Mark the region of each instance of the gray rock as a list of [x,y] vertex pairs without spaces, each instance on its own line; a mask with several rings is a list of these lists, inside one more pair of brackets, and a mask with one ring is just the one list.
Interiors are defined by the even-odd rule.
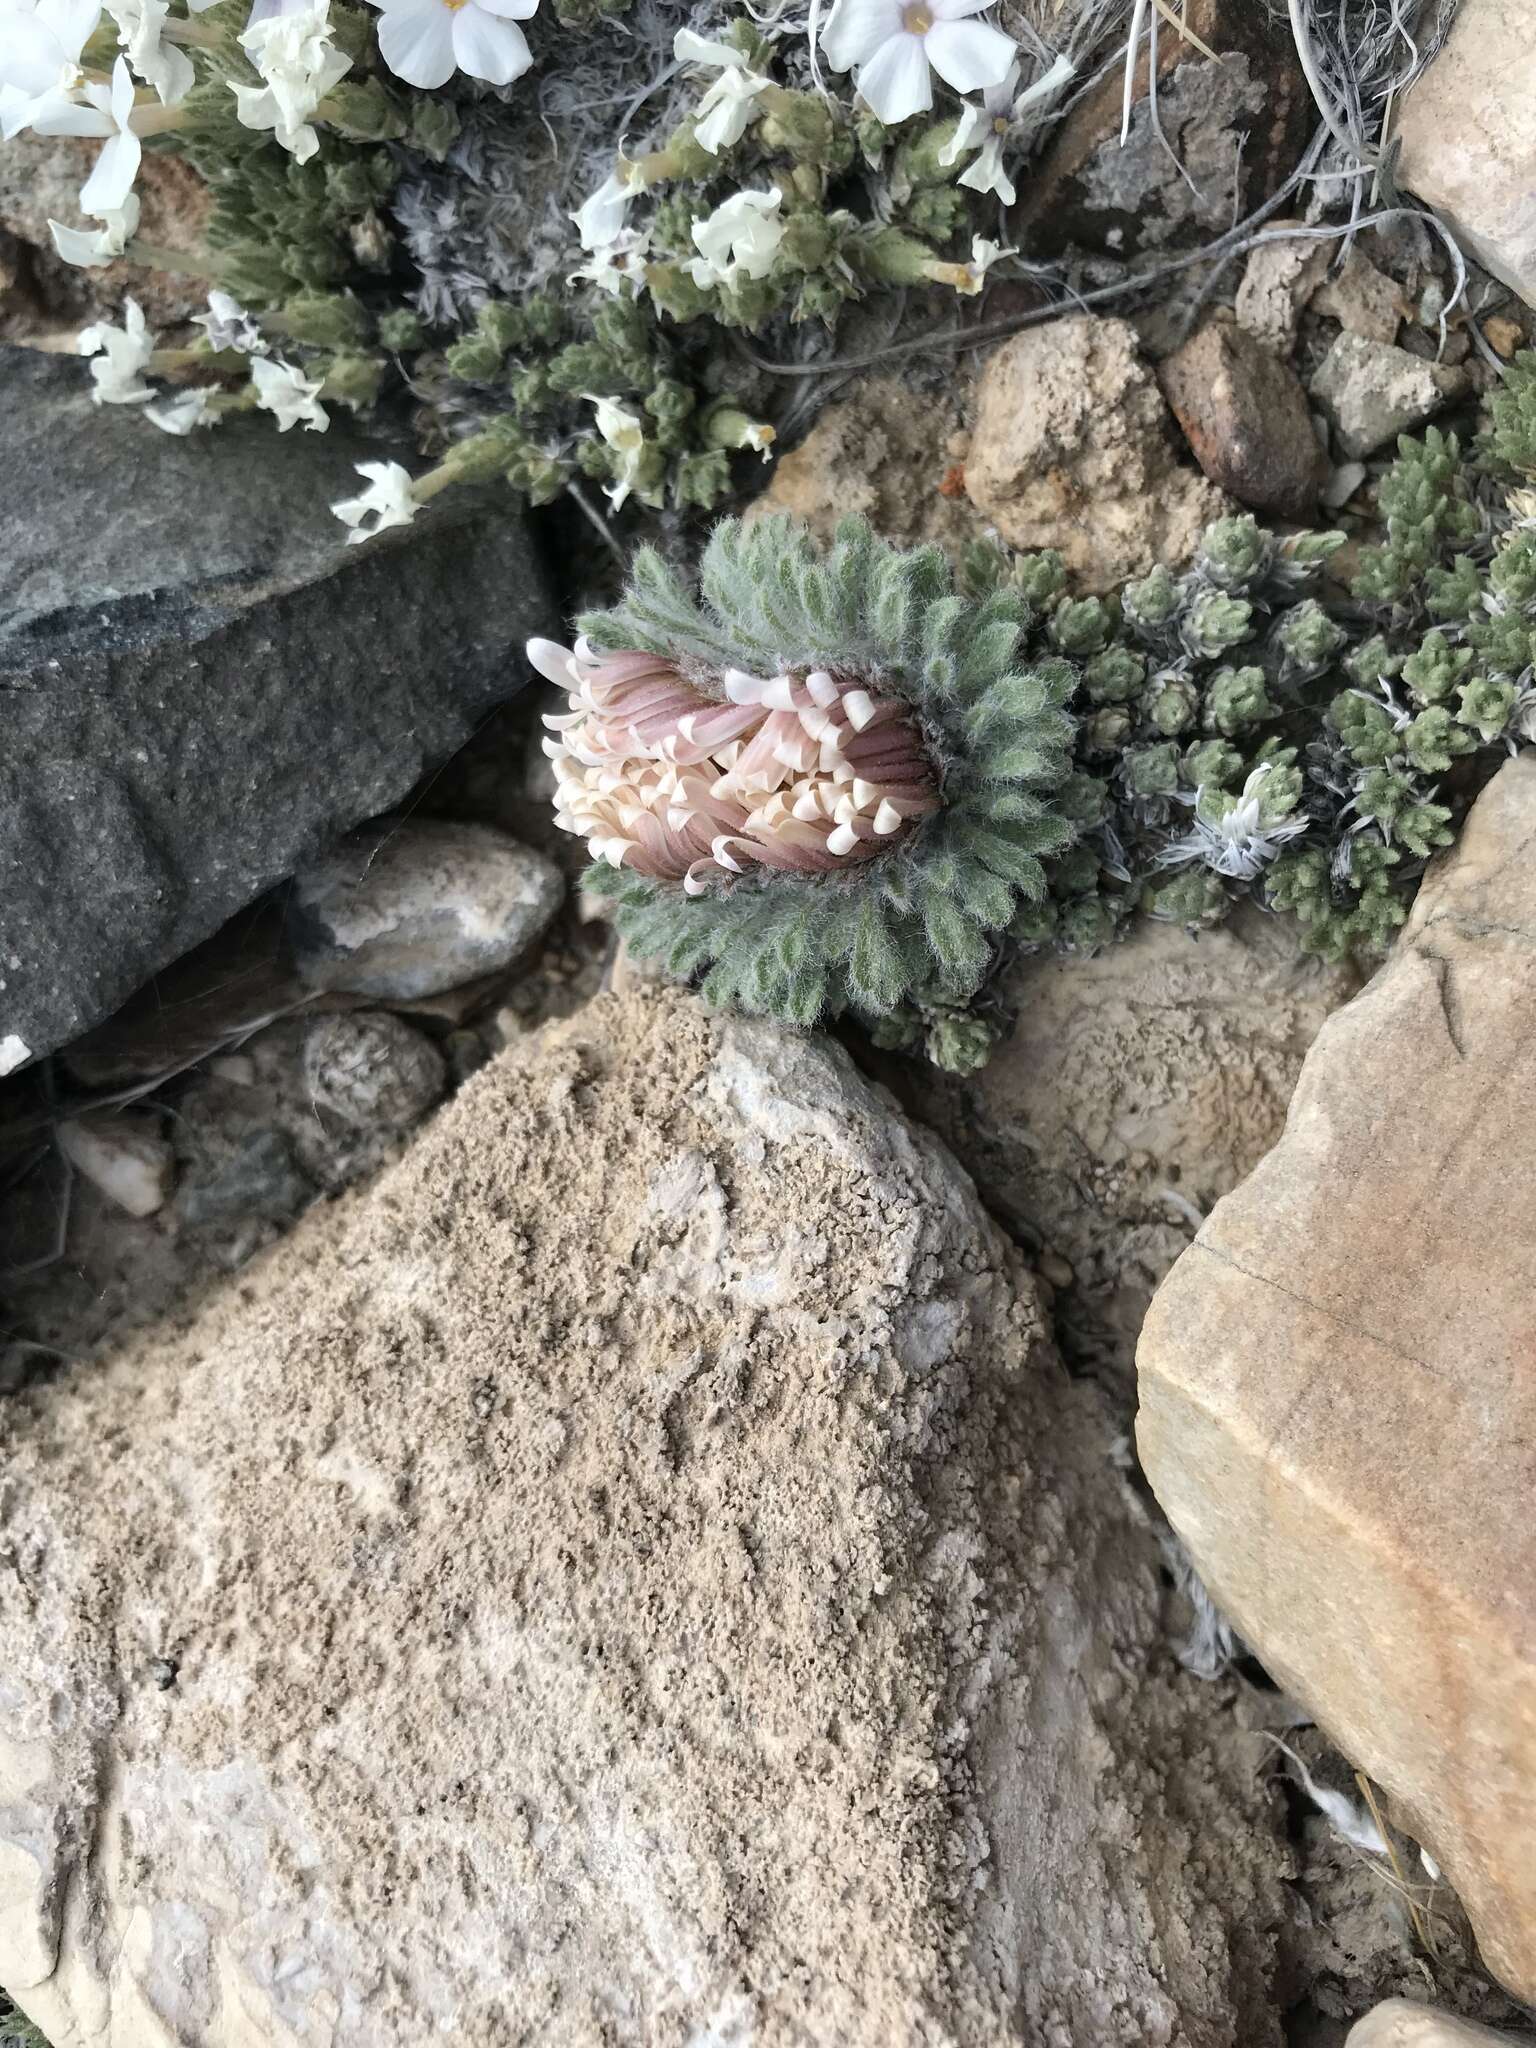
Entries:
[[447,1092],[448,1074],[444,1056],[424,1034],[388,1013],[355,1013],[322,1018],[309,1028],[303,1062],[308,1097],[317,1116],[333,1116],[357,1128],[393,1133],[404,1130],[426,1113]]
[[1403,292],[1397,281],[1379,269],[1356,247],[1351,249],[1338,275],[1327,279],[1311,299],[1311,310],[1337,320],[1346,331],[1387,346],[1394,345],[1406,310]]
[[178,1193],[177,1206],[184,1222],[192,1226],[257,1218],[272,1221],[288,1220],[306,1206],[316,1191],[296,1162],[290,1142],[281,1130],[264,1128],[239,1140],[224,1159],[205,1173],[185,1181]]
[[1378,2006],[1351,2028],[1343,2048],[1500,2048],[1521,2048],[1536,2038],[1526,2035],[1516,2037],[1407,1999],[1393,1998]]
[[1466,390],[1465,372],[1411,355],[1407,351],[1346,331],[1340,334],[1312,379],[1311,391],[1333,426],[1341,453],[1354,459],[1369,455],[1401,434],[1423,424],[1449,400]]
[[550,859],[489,826],[425,820],[358,835],[297,877],[293,895],[293,935],[298,969],[310,987],[399,1001],[423,999],[509,967],[535,944],[557,911],[565,889],[560,871]]
[[1172,27],[1163,22],[1158,41],[1158,126],[1171,149],[1158,135],[1147,94],[1148,68],[1146,47],[1135,70],[1131,130],[1122,147],[1123,66],[1111,66],[1078,94],[1025,183],[1009,226],[1009,240],[1028,239],[1032,253],[1054,253],[1073,243],[1125,253],[1206,242],[1277,189],[1296,163],[1316,114],[1284,23],[1252,0],[1199,0],[1188,20],[1220,61],[1205,63]]
[[327,505],[354,483],[353,461],[377,450],[334,424],[325,436],[238,422],[186,441],[159,434],[121,408],[93,409],[78,362],[9,349],[0,353],[0,451],[7,485],[0,507],[0,705],[0,1041],[16,1035],[36,1055],[64,1043],[116,1008],[137,986],[350,827],[394,803],[520,684],[514,649],[550,617],[547,589],[525,526],[507,498],[449,495],[414,527],[352,549]]

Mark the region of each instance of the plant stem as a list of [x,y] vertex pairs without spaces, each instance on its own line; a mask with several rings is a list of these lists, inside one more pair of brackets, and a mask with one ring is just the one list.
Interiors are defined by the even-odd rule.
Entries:
[[123,260],[168,273],[215,279],[220,273],[215,259],[207,253],[171,249],[135,238],[127,246],[123,253]]
[[182,105],[164,106],[153,100],[135,105],[129,123],[133,133],[142,138],[171,132],[185,124],[185,115]]

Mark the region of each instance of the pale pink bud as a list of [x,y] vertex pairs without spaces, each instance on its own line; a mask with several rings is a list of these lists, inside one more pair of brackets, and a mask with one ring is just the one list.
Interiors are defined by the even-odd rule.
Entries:
[[863,679],[818,669],[759,678],[732,669],[719,678],[720,697],[704,695],[667,658],[639,652],[596,654],[582,642],[573,653],[543,640],[529,644],[532,665],[569,692],[570,711],[545,718],[553,737],[544,743],[557,775],[556,822],[586,841],[594,858],[659,879],[680,881],[691,895],[754,866],[808,874],[830,872],[889,849],[912,824],[940,807],[935,767],[909,708],[874,694]]

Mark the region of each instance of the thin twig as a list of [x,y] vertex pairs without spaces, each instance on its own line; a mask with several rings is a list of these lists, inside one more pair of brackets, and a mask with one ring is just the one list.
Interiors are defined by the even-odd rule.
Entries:
[[1393,1870],[1402,1888],[1403,1896],[1421,1946],[1434,1956],[1438,1953],[1428,1919],[1414,1898],[1412,1888],[1378,1804],[1373,1787],[1365,1774],[1357,1769],[1353,1775],[1384,1843]]
[[565,484],[566,490],[596,530],[621,566],[627,566],[628,556],[609,525],[573,479]]
[[1120,143],[1123,148],[1129,138],[1132,120],[1136,63],[1148,0],[1134,0],[1134,4],[1125,56],[1125,70],[1122,103],[1122,120]]

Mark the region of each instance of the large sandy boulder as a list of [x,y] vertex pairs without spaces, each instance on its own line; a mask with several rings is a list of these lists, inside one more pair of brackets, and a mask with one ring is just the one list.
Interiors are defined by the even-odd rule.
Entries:
[[681,994],[613,996],[484,1069],[375,1188],[313,1215],[190,1327],[20,1397],[5,1410],[0,1634],[0,1979],[61,2048],[414,2048],[431,2035],[471,2048],[511,2043],[1166,2044],[1166,2048],[1279,2048],[1268,1988],[1287,1856],[1219,1693],[1176,1672],[1159,1636],[1156,1542],[1116,1468],[1096,1398],[1055,1364],[1029,1277],[953,1161],[827,1046],[767,1026],[717,1023]]
[[1214,1214],[1153,1301],[1141,1343],[1139,1446],[1154,1489],[1215,1597],[1279,1681],[1312,1710],[1346,1755],[1375,1778],[1464,1899],[1491,1968],[1521,1997],[1536,1997],[1536,1157],[1536,758],[1506,765],[1474,806],[1458,848],[1430,871],[1389,965],[1325,1026],[1303,1070],[1282,1143]]

